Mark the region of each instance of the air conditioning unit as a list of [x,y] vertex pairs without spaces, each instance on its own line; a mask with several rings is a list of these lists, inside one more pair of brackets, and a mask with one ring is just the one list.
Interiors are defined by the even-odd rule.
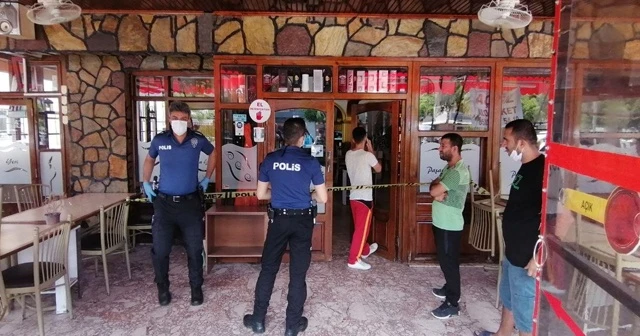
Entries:
[[0,2],[0,35],[18,39],[35,39],[35,25],[27,17],[28,8],[16,2]]

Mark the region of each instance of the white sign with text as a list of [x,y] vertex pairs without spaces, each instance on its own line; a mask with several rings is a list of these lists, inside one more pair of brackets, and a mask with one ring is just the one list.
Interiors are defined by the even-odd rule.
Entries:
[[[420,183],[429,183],[438,177],[446,164],[446,161],[440,159],[439,152],[439,143],[433,142],[422,141],[420,148]],[[465,144],[462,148],[462,158],[471,171],[471,177],[473,181],[478,181],[480,169],[480,147],[475,144]],[[429,192],[429,185],[424,185],[420,187],[420,192]]]

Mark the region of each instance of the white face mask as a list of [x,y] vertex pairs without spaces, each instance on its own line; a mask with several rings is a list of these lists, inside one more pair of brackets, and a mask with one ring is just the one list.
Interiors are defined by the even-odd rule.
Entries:
[[171,122],[171,126],[172,130],[176,135],[180,136],[186,133],[187,131],[188,126],[188,122],[187,121],[179,120],[172,120]]
[[522,158],[522,152],[518,153],[516,148],[509,154],[510,158],[517,162],[521,162]]

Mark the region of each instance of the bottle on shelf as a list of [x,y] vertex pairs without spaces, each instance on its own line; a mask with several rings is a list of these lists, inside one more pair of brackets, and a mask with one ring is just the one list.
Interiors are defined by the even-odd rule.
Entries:
[[390,93],[396,93],[397,91],[397,70],[393,69],[392,68],[389,72],[388,91]]
[[272,81],[272,76],[270,72],[268,70],[270,69],[266,68],[263,75],[263,92],[267,92],[271,90],[270,89]]
[[398,83],[397,87],[398,93],[406,93],[408,88],[407,81],[407,72],[403,70],[399,70],[398,73]]
[[331,69],[324,69],[323,79],[324,77],[323,84],[323,92],[332,92],[332,73]]
[[292,87],[292,91],[295,92],[301,92],[301,80],[300,71],[299,69],[295,69],[293,73]]
[[288,80],[287,69],[285,68],[281,68],[279,69],[278,70],[278,77],[279,81],[278,92],[288,92]]
[[308,69],[303,69],[301,79],[301,91],[304,92],[309,92],[310,90],[310,83],[312,83],[312,80],[311,82],[310,77]]
[[343,69],[340,69],[339,73],[338,82],[338,92],[343,93],[347,91],[347,71]]

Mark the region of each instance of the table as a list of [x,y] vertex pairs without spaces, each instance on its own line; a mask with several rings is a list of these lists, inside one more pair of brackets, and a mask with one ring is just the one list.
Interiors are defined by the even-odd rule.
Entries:
[[[64,222],[70,214],[73,221],[81,221],[93,216],[99,212],[101,206],[108,207],[123,201],[136,194],[130,193],[85,193],[61,200],[64,202],[60,217]],[[2,223],[13,223],[17,224],[24,223],[45,223],[46,205],[40,207],[31,209],[2,218]]]
[[2,223],[0,226],[0,259],[4,258],[29,248],[33,243],[33,236],[35,228],[37,228],[41,231],[54,227],[55,225],[18,224],[6,224]]
[[[86,193],[63,199],[64,203],[61,213],[61,221],[65,221],[70,214],[73,224],[70,231],[69,243],[75,240],[76,244],[69,244],[68,258],[69,262],[69,276],[73,285],[77,285],[79,299],[83,296],[80,286],[82,275],[80,269],[81,262],[80,247],[81,238],[79,222],[99,213],[101,206],[108,207],[123,201],[135,194],[131,193]],[[5,235],[5,228],[9,232],[20,232],[25,235],[8,245],[6,251],[10,254],[17,254],[18,263],[32,262],[33,253],[30,248],[33,240],[33,228],[37,225],[42,230],[50,226],[45,225],[45,214],[47,210],[46,206],[42,206],[4,217],[0,229],[2,233],[2,251],[5,251],[4,243]],[[56,313],[61,314],[67,312],[66,301],[66,290],[63,277],[57,281],[55,290],[56,300]],[[12,252],[10,249],[12,243],[15,248]],[[24,226],[24,230],[17,227]],[[23,241],[24,238],[29,242]]]

